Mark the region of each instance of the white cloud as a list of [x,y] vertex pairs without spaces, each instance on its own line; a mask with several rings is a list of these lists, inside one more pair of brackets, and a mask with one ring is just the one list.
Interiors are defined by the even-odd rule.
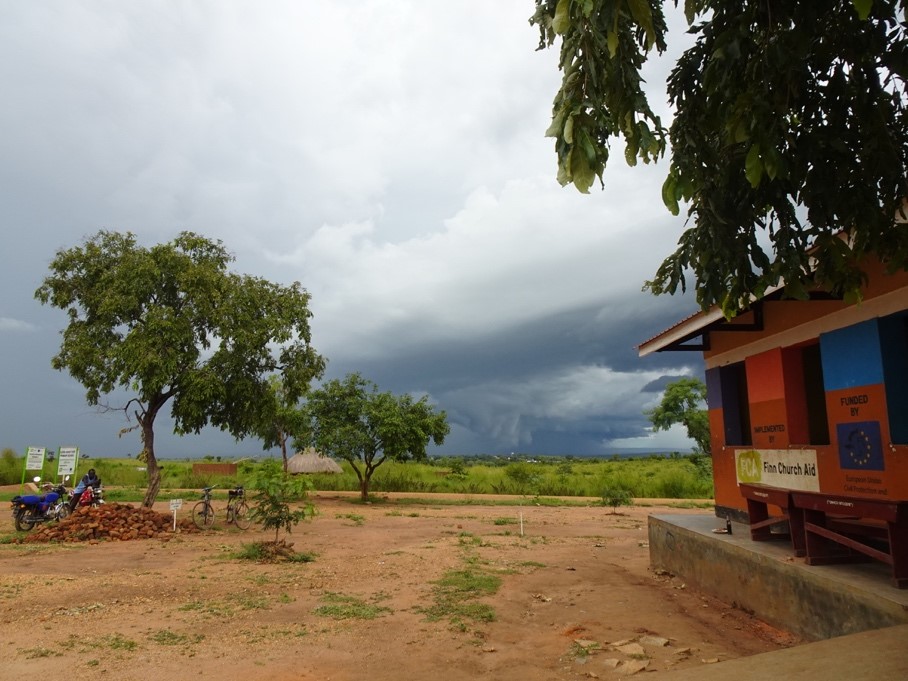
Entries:
[[37,327],[28,322],[8,317],[0,317],[0,332],[31,332],[37,330]]
[[688,437],[685,427],[676,423],[665,431],[650,431],[647,435],[636,437],[615,439],[609,444],[616,448],[625,448],[642,449],[655,451],[664,450],[674,450],[683,451],[693,449],[696,443]]
[[639,290],[645,272],[654,271],[657,263],[656,250],[639,251],[640,242],[652,239],[665,219],[660,206],[641,201],[642,207],[632,208],[635,189],[618,185],[613,194],[623,194],[626,203],[612,204],[606,195],[586,197],[556,186],[549,177],[509,181],[497,195],[482,186],[465,198],[463,208],[446,221],[442,230],[394,242],[384,240],[373,222],[324,225],[293,250],[265,254],[286,275],[296,273],[313,294],[314,326],[320,341],[330,348],[344,348],[362,338],[372,339],[395,328],[407,330],[408,342],[419,343],[441,336],[482,335],[495,328],[518,325],[566,309],[586,306],[605,299],[615,300]]

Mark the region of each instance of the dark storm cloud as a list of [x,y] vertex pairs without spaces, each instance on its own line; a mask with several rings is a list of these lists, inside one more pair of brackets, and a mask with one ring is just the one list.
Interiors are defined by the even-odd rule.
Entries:
[[[651,380],[654,371],[691,372],[691,357],[675,354],[639,359],[635,347],[677,311],[677,301],[656,298],[629,290],[627,299],[558,313],[510,328],[494,329],[475,338],[459,337],[422,347],[403,344],[397,353],[389,352],[377,360],[339,358],[329,367],[332,378],[356,369],[385,390],[429,393],[454,422],[473,435],[473,442],[480,443],[483,451],[499,452],[514,448],[535,453],[571,452],[589,454],[604,453],[613,440],[646,436],[650,425],[642,410],[652,398],[640,397],[650,386],[665,382],[664,377]],[[562,409],[566,391],[573,391],[578,403],[569,410]],[[613,381],[615,374],[624,374],[625,380]],[[445,450],[457,451],[453,444]]]

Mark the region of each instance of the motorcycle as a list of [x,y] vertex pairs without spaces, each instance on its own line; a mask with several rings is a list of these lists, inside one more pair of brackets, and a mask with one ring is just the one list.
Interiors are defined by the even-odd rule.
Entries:
[[[16,495],[11,501],[11,508],[15,527],[17,531],[30,531],[35,525],[46,522],[61,520],[69,514],[69,492],[62,483],[54,485],[46,482],[42,487],[44,494]],[[40,482],[40,478],[35,478],[35,483]]]

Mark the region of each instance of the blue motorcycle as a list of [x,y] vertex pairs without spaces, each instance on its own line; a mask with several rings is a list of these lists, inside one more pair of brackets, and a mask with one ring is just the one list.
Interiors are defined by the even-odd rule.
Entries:
[[[69,493],[63,484],[52,485],[48,482],[43,486],[44,494],[17,495],[11,501],[13,520],[17,531],[30,531],[35,525],[46,522],[60,520],[66,517],[69,513]],[[36,478],[35,482],[39,482],[41,478]]]

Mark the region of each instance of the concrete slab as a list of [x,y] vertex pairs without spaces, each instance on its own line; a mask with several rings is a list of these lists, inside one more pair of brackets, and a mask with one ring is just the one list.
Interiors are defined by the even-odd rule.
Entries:
[[889,567],[879,562],[848,565],[807,566],[801,558],[795,558],[788,542],[755,542],[751,540],[747,526],[732,522],[732,534],[715,534],[713,529],[725,529],[725,521],[711,514],[655,515],[649,517],[650,558],[653,567],[671,572],[705,592],[754,614],[769,623],[811,640],[827,639],[867,631],[908,624],[908,590],[900,590],[891,585]]
[[677,671],[649,673],[644,677],[649,681],[760,681],[830,681],[841,679],[852,681],[891,681],[908,679],[908,624],[811,643],[788,649]]

